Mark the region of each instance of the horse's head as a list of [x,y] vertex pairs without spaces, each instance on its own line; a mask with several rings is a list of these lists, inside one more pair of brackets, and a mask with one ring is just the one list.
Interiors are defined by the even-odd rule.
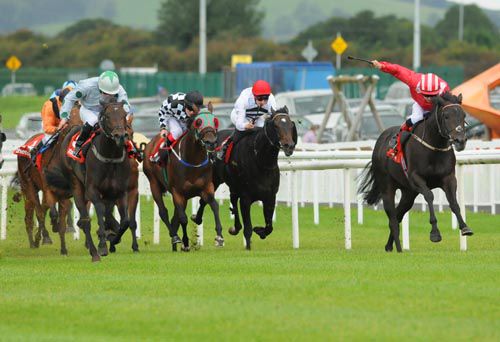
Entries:
[[212,107],[210,102],[207,109],[201,109],[199,113],[192,119],[191,124],[191,129],[195,131],[195,136],[198,141],[204,146],[206,150],[210,153],[214,152],[216,147],[217,141],[217,130],[219,126],[219,122],[217,118],[212,113]]
[[465,126],[465,112],[461,106],[462,99],[462,95],[455,96],[448,92],[440,96],[436,96],[433,103],[437,106],[436,113],[436,119],[440,135],[449,140],[454,146],[456,151],[462,151],[465,147],[466,143]]
[[124,103],[118,103],[114,98],[110,101],[105,103],[101,102],[103,108],[99,115],[99,124],[103,132],[106,136],[114,141],[116,145],[120,147],[124,145],[125,139],[128,138],[128,134],[126,130],[126,119],[127,113],[124,108]]
[[266,120],[264,127],[264,132],[268,138],[272,145],[276,145],[283,150],[286,156],[289,156],[293,154],[297,140],[297,130],[295,124],[291,119],[288,112],[288,108],[285,106],[277,110],[271,109],[271,115]]

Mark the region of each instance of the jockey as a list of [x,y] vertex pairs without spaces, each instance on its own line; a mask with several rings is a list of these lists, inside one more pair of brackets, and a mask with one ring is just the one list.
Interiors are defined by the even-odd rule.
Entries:
[[[371,64],[382,71],[390,74],[407,84],[410,89],[411,96],[414,101],[411,115],[401,126],[400,131],[411,131],[413,126],[418,122],[424,119],[432,109],[433,105],[432,98],[442,94],[450,90],[447,83],[436,75],[431,73],[424,74],[415,72],[397,64],[393,64],[386,62],[380,62],[374,59]],[[397,134],[391,139],[387,153],[388,157],[393,158],[397,153]]]
[[41,113],[44,136],[42,140],[30,151],[32,160],[35,161],[38,154],[42,147],[46,145],[49,141],[51,145],[55,140],[55,138],[51,139],[58,130],[58,126],[60,121],[60,111],[61,105],[64,100],[65,96],[72,90],[72,86],[67,86],[59,92],[59,95],[52,97],[45,102],[42,108]]
[[[197,115],[203,106],[203,96],[197,91],[192,91],[185,94],[180,92],[169,95],[164,101],[158,113],[159,117],[160,133],[162,137],[166,138],[167,151],[173,143],[183,135],[188,129],[187,124],[188,119]],[[164,159],[165,155],[161,155],[160,159]]]
[[77,85],[66,97],[61,110],[61,121],[58,128],[61,129],[68,122],[69,114],[76,101],[79,101],[81,105],[80,112],[80,116],[84,124],[81,128],[80,134],[75,143],[75,149],[73,153],[74,157],[78,157],[83,144],[89,137],[94,127],[97,123],[99,114],[103,108],[100,102],[105,101],[111,97],[116,97],[117,102],[123,102],[125,111],[127,112],[127,119],[131,114],[130,107],[127,94],[123,87],[120,85],[118,75],[112,71],[104,71],[100,76],[81,80]]
[[60,95],[61,91],[66,88],[69,87],[72,89],[76,87],[76,82],[72,80],[68,80],[64,82],[61,88],[57,89],[51,94],[50,99],[52,99]]
[[252,86],[243,90],[240,94],[231,113],[231,120],[235,127],[236,128],[232,135],[223,146],[218,156],[219,159],[223,159],[226,149],[232,139],[234,145],[244,136],[247,130],[251,130],[255,127],[263,127],[265,122],[265,114],[270,113],[272,108],[276,109],[276,101],[271,91],[271,87],[269,83],[263,80],[257,80]]

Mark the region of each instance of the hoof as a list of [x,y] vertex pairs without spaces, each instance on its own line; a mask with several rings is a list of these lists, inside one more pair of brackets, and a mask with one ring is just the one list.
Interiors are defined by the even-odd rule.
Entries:
[[182,243],[181,239],[179,238],[180,237],[176,235],[172,237],[171,240],[172,245],[179,244],[177,243]]
[[137,248],[132,248],[132,249],[134,253],[138,253],[141,251]]
[[98,255],[94,255],[96,256],[92,256],[92,262],[100,262],[101,260],[100,261],[100,256]]
[[472,236],[473,234],[473,232],[469,227],[465,226],[465,227],[461,229],[461,235],[464,236]]
[[108,253],[108,249],[107,246],[102,246],[104,247],[98,247],[98,254],[101,256],[107,256],[109,252]]
[[67,250],[60,250],[60,254],[64,256],[67,256],[68,254]]
[[116,248],[114,244],[111,244],[109,250],[110,253],[114,253],[116,252]]
[[265,239],[267,237],[266,230],[264,227],[256,227],[254,228],[253,229],[254,233],[256,233],[261,239]]
[[58,233],[59,231],[58,227],[55,225],[53,225],[52,228],[52,232],[54,233]]
[[71,233],[76,233],[76,229],[72,226],[67,226],[66,229],[66,234]]
[[221,236],[216,236],[215,240],[214,243],[215,241],[215,246],[218,247],[223,247],[224,245],[224,238]]
[[388,252],[392,252],[393,250],[393,246],[390,246],[386,245],[385,247],[385,251]]
[[437,233],[435,234],[431,233],[430,236],[430,240],[435,243],[440,242],[442,239],[441,235],[439,234],[441,233]]
[[190,220],[191,218],[191,221],[198,225],[201,225],[202,223],[202,219],[197,220],[197,218],[196,220],[197,216],[198,215],[195,214],[191,215]]
[[181,251],[185,252],[189,252],[190,251],[190,247],[188,246],[184,246],[184,244],[181,248]]
[[240,230],[241,229],[237,229],[234,227],[232,227],[228,229],[229,234],[234,235],[234,236],[238,234]]
[[49,236],[45,236],[47,237],[43,237],[42,244],[45,245],[49,245],[53,244],[53,242]]

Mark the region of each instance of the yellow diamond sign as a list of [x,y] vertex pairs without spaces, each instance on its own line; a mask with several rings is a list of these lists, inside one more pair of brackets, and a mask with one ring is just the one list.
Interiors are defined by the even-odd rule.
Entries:
[[331,47],[333,51],[337,54],[341,54],[347,49],[348,45],[344,39],[340,36],[337,36],[335,40],[331,43]]
[[15,56],[11,56],[6,62],[6,67],[12,71],[15,71],[19,69],[22,65],[21,61]]

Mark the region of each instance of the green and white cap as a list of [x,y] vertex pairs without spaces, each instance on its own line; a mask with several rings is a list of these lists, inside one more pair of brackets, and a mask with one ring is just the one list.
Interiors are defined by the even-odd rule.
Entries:
[[108,94],[112,94],[113,95],[118,93],[120,85],[118,76],[115,72],[111,71],[107,70],[109,71],[104,71],[99,77],[98,82],[98,86],[101,91]]

